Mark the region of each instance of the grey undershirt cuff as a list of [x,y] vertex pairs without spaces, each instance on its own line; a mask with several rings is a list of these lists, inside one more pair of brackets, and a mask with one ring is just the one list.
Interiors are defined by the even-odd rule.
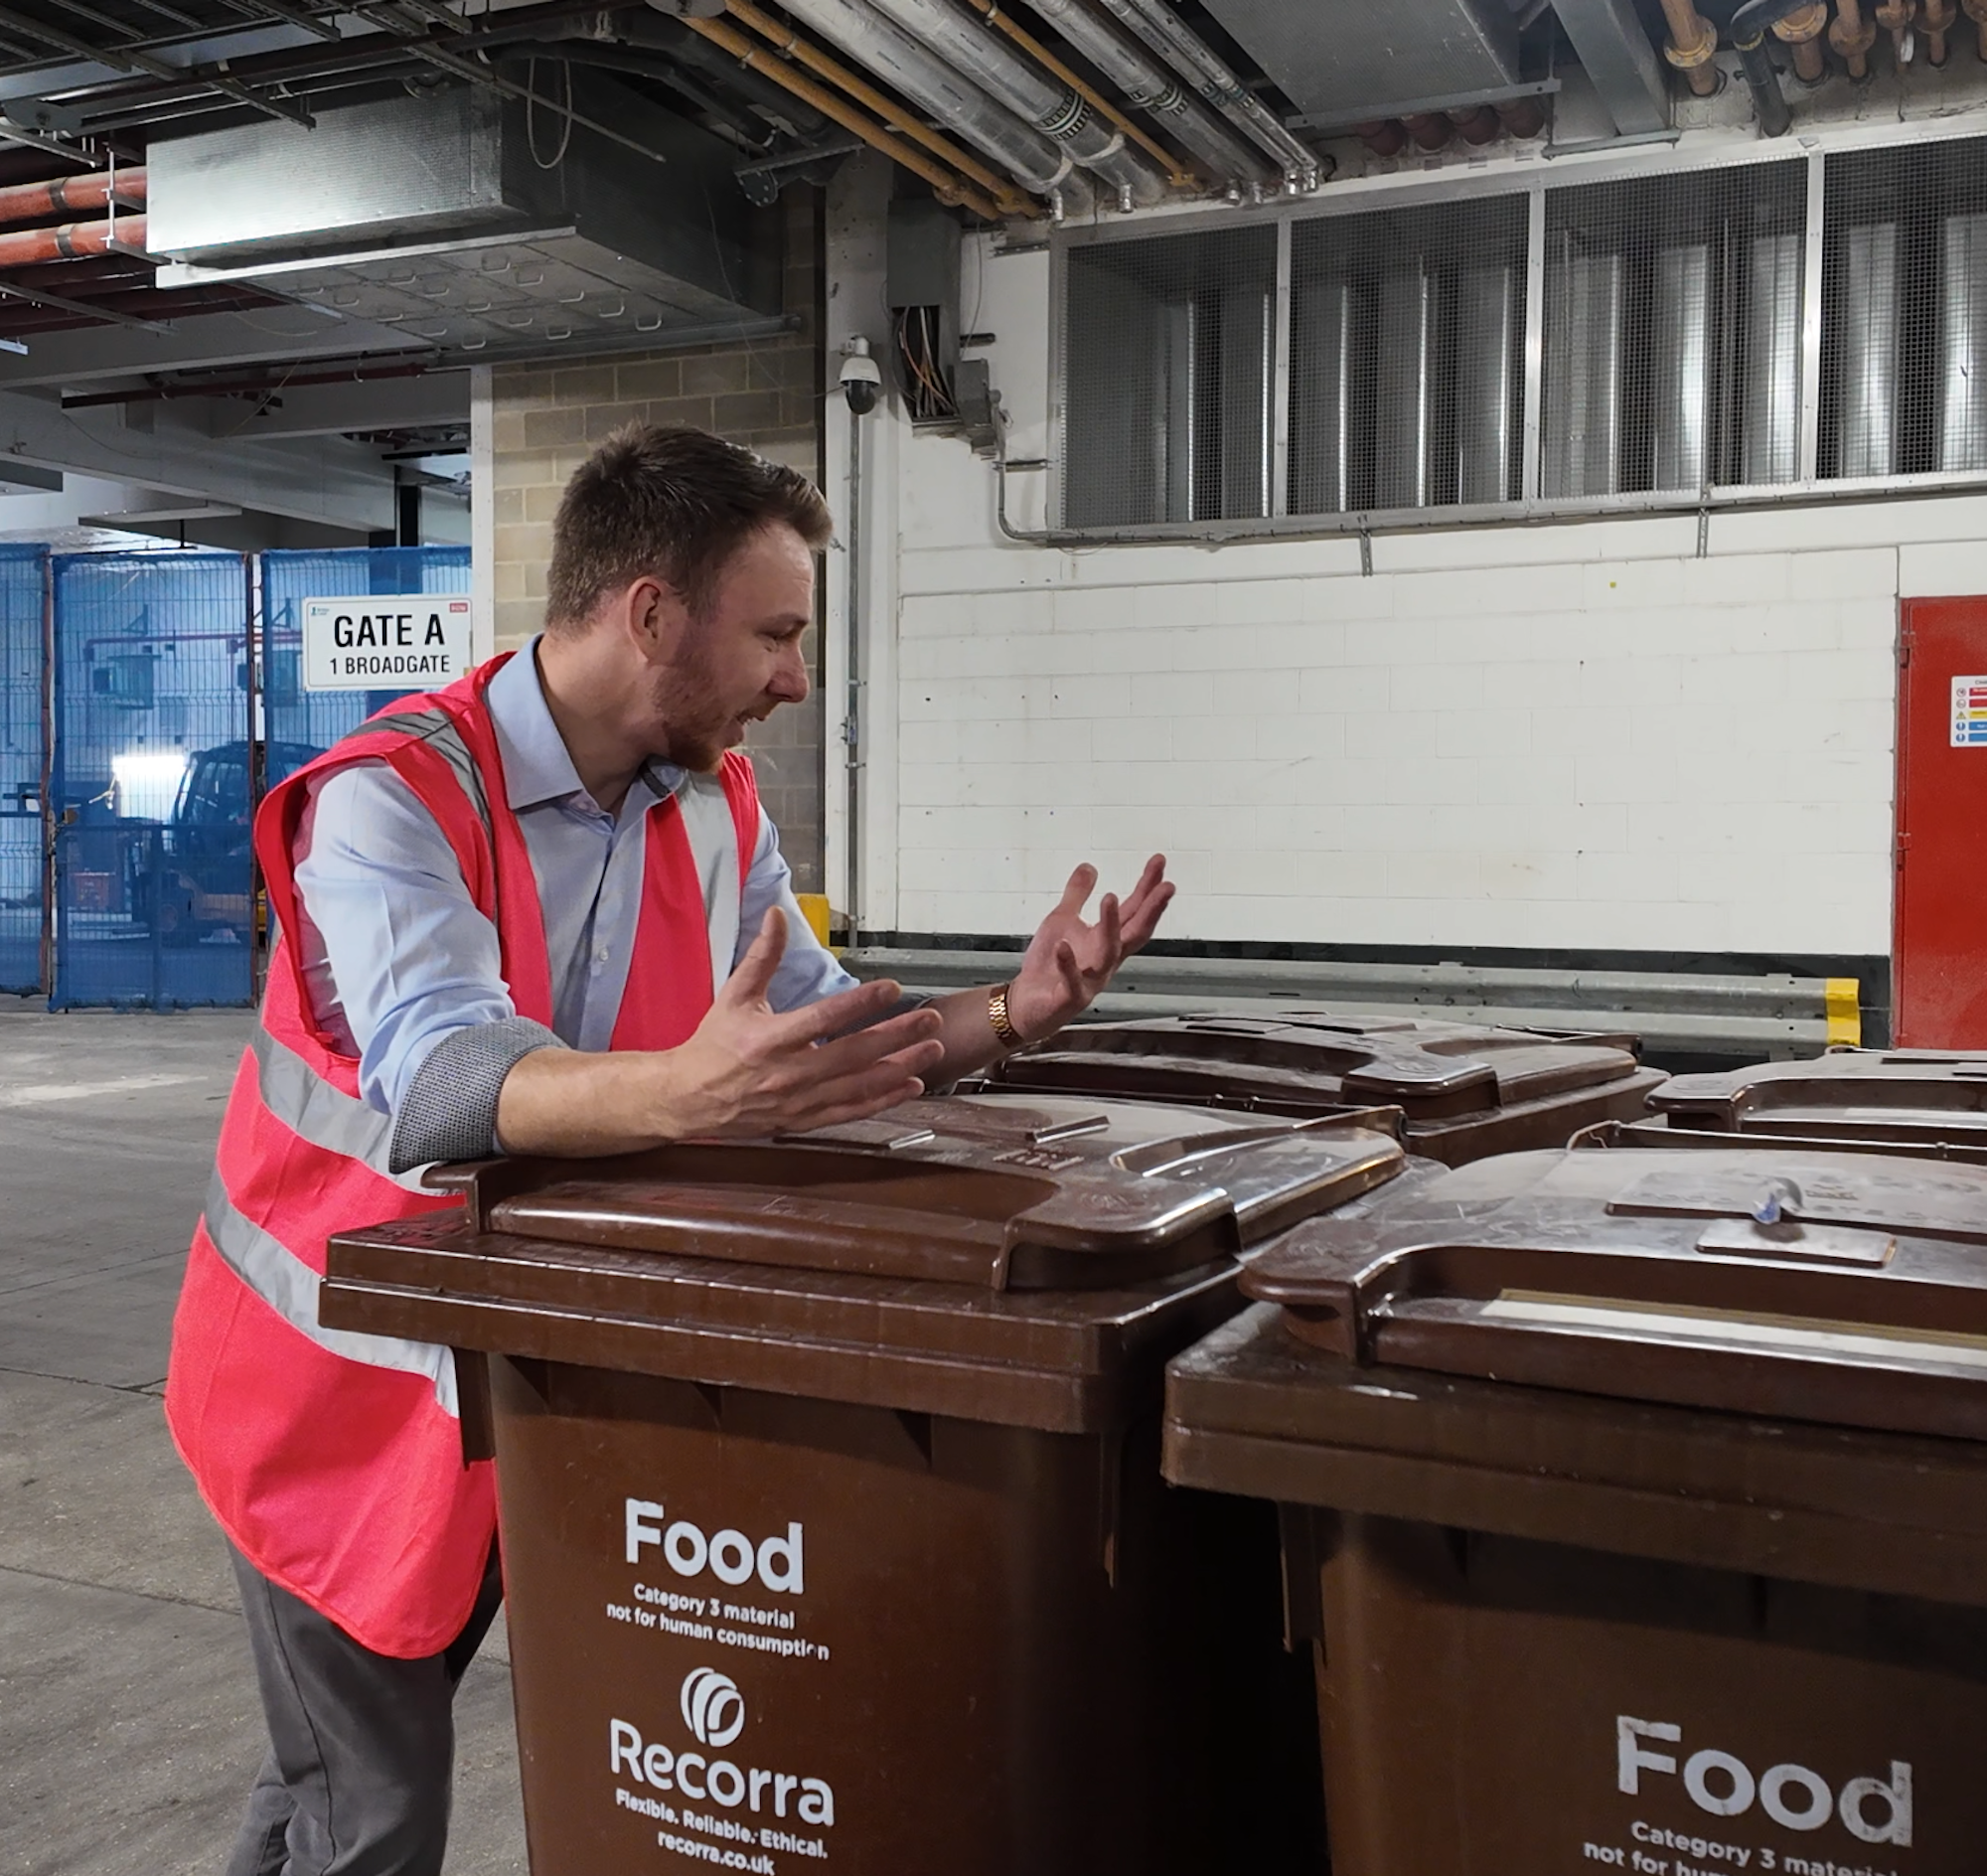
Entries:
[[505,1078],[520,1059],[538,1050],[568,1046],[549,1027],[520,1016],[468,1026],[448,1034],[431,1049],[411,1079],[397,1111],[390,1146],[390,1171],[396,1174],[430,1163],[486,1159],[502,1153],[497,1141],[498,1104]]

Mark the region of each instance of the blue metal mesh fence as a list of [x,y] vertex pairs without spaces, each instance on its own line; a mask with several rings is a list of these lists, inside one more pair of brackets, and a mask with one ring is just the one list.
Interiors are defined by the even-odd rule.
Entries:
[[398,692],[309,692],[302,688],[302,610],[306,599],[369,595],[469,593],[471,580],[470,551],[465,547],[407,547],[270,551],[261,556],[262,677],[267,737],[267,780],[272,783],[391,702]]
[[246,1005],[252,998],[253,908],[249,841],[247,598],[244,562],[231,552],[177,552],[60,555],[54,561],[56,737],[52,800],[58,817],[55,1007]]
[[43,988],[44,827],[42,803],[45,757],[43,717],[47,551],[39,547],[0,546],[0,992],[27,993]]

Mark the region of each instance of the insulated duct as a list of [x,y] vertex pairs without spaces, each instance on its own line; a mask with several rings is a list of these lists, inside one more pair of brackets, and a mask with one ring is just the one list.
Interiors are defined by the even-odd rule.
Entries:
[[1034,0],[1034,8],[1131,102],[1153,117],[1165,132],[1206,166],[1211,176],[1247,185],[1271,182],[1272,174],[1255,150],[1195,98],[1187,96],[1176,79],[1142,47],[1130,41],[1088,9],[1082,0]]
[[1458,276],[1455,367],[1457,478],[1456,500],[1463,505],[1499,503],[1516,499],[1519,492],[1514,469],[1515,406],[1518,376],[1517,358],[1521,300],[1518,268],[1506,263],[1466,267]]
[[1710,392],[1711,385],[1712,249],[1708,242],[1696,241],[1659,249],[1653,266],[1652,369],[1651,376],[1652,487],[1659,490],[1698,490],[1710,481]]
[[962,77],[951,65],[863,0],[783,0],[787,12],[927,110],[1032,192],[1079,214],[1088,211],[1092,194],[1068,153]]
[[1247,90],[1227,65],[1160,0],[1101,0],[1107,11],[1194,86],[1194,90],[1271,157],[1283,174],[1287,190],[1306,193],[1317,188],[1325,173],[1323,158],[1297,139],[1253,93]]
[[953,0],[868,0],[878,14],[942,57],[990,96],[1053,140],[1109,187],[1121,208],[1149,207],[1165,199],[1166,177],[1129,143],[1123,134],[1100,117],[1075,90],[1053,78],[998,40]]

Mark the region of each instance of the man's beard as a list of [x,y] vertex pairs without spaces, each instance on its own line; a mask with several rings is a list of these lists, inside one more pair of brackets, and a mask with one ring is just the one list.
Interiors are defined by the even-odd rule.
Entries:
[[694,668],[672,667],[658,672],[653,679],[655,711],[667,726],[668,748],[655,752],[663,759],[681,768],[707,773],[716,772],[729,746],[736,715],[726,715],[723,704],[707,678]]

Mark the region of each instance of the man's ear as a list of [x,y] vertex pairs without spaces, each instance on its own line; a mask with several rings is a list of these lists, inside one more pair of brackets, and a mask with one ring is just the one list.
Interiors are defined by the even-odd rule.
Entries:
[[675,589],[663,581],[646,576],[632,583],[624,596],[628,628],[646,658],[653,662],[665,660],[675,653],[688,618],[688,609]]

